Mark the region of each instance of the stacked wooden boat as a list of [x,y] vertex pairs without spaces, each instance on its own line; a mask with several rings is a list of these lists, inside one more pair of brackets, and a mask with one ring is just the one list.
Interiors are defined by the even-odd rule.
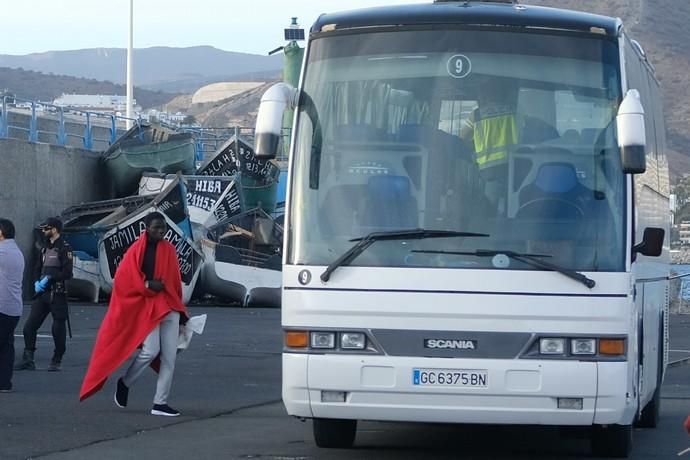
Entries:
[[62,234],[75,250],[73,277],[68,286],[69,294],[90,300],[97,299],[99,290],[107,295],[111,291],[115,271],[126,250],[139,236],[145,227],[144,218],[149,212],[160,211],[165,217],[170,231],[164,237],[176,246],[183,282],[183,294],[186,302],[190,300],[200,270],[203,255],[192,240],[192,229],[186,206],[186,186],[179,177],[172,181],[156,195],[136,196],[111,200],[86,203],[66,209],[60,216],[64,223]]
[[63,211],[64,235],[76,250],[74,279],[70,284],[70,295],[80,295],[89,302],[96,300],[99,292],[109,294],[117,267],[127,249],[144,229],[143,218],[155,209],[165,215],[169,230],[165,238],[172,242],[177,249],[185,303],[189,302],[193,293],[198,296],[214,296],[224,301],[256,306],[280,306],[282,219],[276,194],[280,169],[275,162],[260,162],[254,156],[252,147],[241,138],[232,137],[197,169],[190,168],[194,163],[194,155],[181,146],[193,142],[159,127],[146,126],[128,131],[103,155],[118,198],[74,206]]
[[192,174],[195,170],[195,149],[193,135],[188,132],[178,132],[162,126],[154,124],[138,123],[124,134],[105,151],[102,157],[110,176],[117,196],[125,196],[136,193],[137,185],[141,176],[145,172],[175,173]]

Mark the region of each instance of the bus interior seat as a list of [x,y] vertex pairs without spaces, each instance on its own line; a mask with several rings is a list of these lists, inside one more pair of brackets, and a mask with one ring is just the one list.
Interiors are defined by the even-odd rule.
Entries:
[[568,219],[577,220],[584,217],[586,211],[583,207],[584,201],[593,198],[594,192],[581,184],[578,180],[576,170],[572,164],[559,162],[553,162],[540,165],[534,181],[521,189],[519,193],[519,206],[516,216],[524,218],[536,218],[544,216],[554,219]]
[[325,237],[332,237],[340,235],[351,236],[367,193],[367,184],[340,184],[332,187],[328,190],[320,208],[320,228]]
[[581,142],[581,137],[579,132],[575,129],[566,129],[568,130],[564,131],[563,135],[561,136],[564,142],[572,144],[580,144]]
[[389,175],[371,176],[367,183],[368,194],[364,212],[362,218],[363,233],[400,229],[418,228],[418,208],[416,199],[411,193],[411,184],[409,178],[405,176]]
[[[459,210],[452,206],[444,209],[442,202],[450,196],[454,196],[469,202],[480,192],[483,187],[480,183],[478,169],[471,150],[459,137],[448,133],[442,130],[419,124],[402,124],[398,132],[398,142],[420,144],[429,151],[426,187],[425,218],[431,220],[442,218],[454,220]],[[459,186],[463,190],[457,190]]]

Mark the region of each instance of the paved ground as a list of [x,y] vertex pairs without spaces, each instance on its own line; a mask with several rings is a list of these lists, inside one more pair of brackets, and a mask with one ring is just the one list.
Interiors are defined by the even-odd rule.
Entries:
[[[16,373],[15,381],[16,393],[0,394],[0,460],[31,458],[88,460],[131,459],[427,459],[570,459],[589,458],[587,439],[561,436],[557,429],[534,428],[368,423],[360,423],[355,448],[346,450],[322,450],[313,445],[310,423],[287,417],[280,401],[280,347],[279,310],[191,307],[192,314],[208,313],[207,329],[204,335],[194,337],[191,349],[179,356],[171,404],[184,414],[176,419],[148,415],[156,381],[148,374],[131,390],[129,408],[119,410],[112,401],[113,378],[104,390],[82,404],[78,402],[78,391],[98,325],[105,311],[105,306],[78,305],[72,308],[75,337],[69,343],[63,371],[57,374],[41,371]],[[669,459],[690,445],[690,440],[680,425],[690,411],[690,366],[678,365],[669,369],[663,391],[663,414],[660,427],[654,430],[636,430],[634,459]],[[690,316],[675,316],[672,320],[671,342],[674,360],[690,355]],[[52,350],[48,321],[39,338],[38,364],[45,369]]]

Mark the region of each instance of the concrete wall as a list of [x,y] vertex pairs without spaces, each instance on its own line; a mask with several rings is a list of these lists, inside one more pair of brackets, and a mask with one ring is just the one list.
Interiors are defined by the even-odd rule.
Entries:
[[[33,241],[33,229],[46,217],[59,215],[62,210],[70,206],[84,202],[107,199],[110,186],[104,167],[100,162],[100,153],[71,147],[64,147],[12,139],[0,139],[0,215],[13,221],[17,231],[16,239],[27,260],[27,276],[34,256]],[[30,279],[25,276],[25,294]]]

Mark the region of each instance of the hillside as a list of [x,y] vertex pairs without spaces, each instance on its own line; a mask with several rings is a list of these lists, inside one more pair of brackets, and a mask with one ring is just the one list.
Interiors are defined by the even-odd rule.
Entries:
[[690,20],[690,2],[682,0],[520,0],[524,4],[543,5],[589,12],[621,18],[630,34],[641,43],[651,61],[656,68],[657,76],[661,83],[664,97],[670,166],[673,184],[684,174],[690,174],[690,29],[687,25]]
[[[208,46],[187,47],[189,48],[157,47],[135,49],[133,57],[134,79],[137,85],[143,88],[173,92],[191,92],[206,84],[220,81],[241,79],[245,80],[254,79],[263,80],[269,77],[275,78],[282,68],[282,55],[268,56],[224,51]],[[48,73],[86,78],[123,84],[126,76],[126,50],[119,48],[97,48],[68,51],[54,51],[17,56],[9,55],[0,55],[0,67],[20,68]]]
[[[64,93],[115,95],[126,95],[126,90],[125,86],[107,82],[69,76],[44,74],[44,73],[20,69],[0,68],[0,94],[4,90],[20,98],[50,102]],[[166,93],[158,91],[151,91],[135,87],[134,92],[137,103],[145,109],[161,105],[174,98],[175,94]]]
[[272,85],[278,80],[272,80],[260,86],[222,100],[204,103],[193,103],[191,94],[177,96],[159,109],[171,112],[180,111],[193,116],[202,126],[212,128],[223,128],[231,126],[248,127],[255,127],[256,117],[261,96]]

